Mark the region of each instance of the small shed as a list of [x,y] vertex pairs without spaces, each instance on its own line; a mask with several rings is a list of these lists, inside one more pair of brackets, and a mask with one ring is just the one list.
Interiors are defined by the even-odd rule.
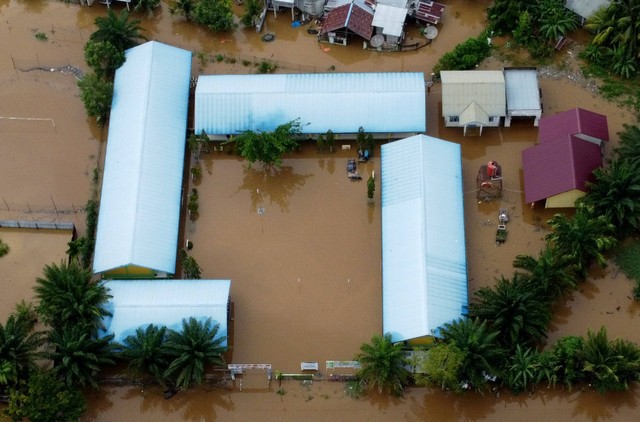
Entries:
[[180,331],[182,326],[182,320],[193,317],[201,321],[211,318],[213,323],[219,323],[218,337],[224,337],[228,335],[230,280],[209,280],[112,280],[104,283],[111,297],[105,307],[113,316],[103,318],[104,329],[102,335],[115,334],[114,341],[121,342],[128,336],[134,334],[138,328],[145,328],[150,324]]
[[505,68],[504,73],[505,83],[507,112],[504,124],[505,127],[510,127],[512,119],[530,118],[534,120],[534,126],[538,127],[542,112],[541,93],[538,82],[536,68]]
[[354,35],[359,36],[368,42],[373,34],[373,22],[374,12],[371,6],[367,4],[362,0],[352,0],[351,2],[337,7],[327,13],[326,17],[323,20],[318,35],[320,41],[326,41],[332,44],[338,44],[347,45],[348,39]]
[[575,201],[586,194],[586,183],[593,180],[593,171],[602,165],[602,146],[609,139],[607,121],[605,116],[582,109],[578,108],[540,119],[539,144],[522,152],[525,195],[525,201],[532,204],[544,200],[546,208],[574,207]]
[[582,24],[588,19],[596,12],[600,9],[608,6],[611,2],[611,0],[566,0],[566,8],[567,8],[577,14],[582,20]]
[[412,343],[427,342],[440,335],[439,328],[444,324],[460,318],[468,307],[468,296],[462,178],[462,162],[460,145],[424,135],[417,135],[383,145],[381,149],[382,245],[383,333],[390,333],[394,342],[406,341]]
[[506,105],[505,78],[502,71],[469,70],[469,71],[441,71],[442,93],[442,110],[445,126],[450,127],[463,127],[465,136],[469,133],[469,129],[475,129],[480,136],[484,126],[495,127],[500,125],[501,118],[506,116]]
[[380,2],[376,5],[375,12],[372,24],[375,28],[376,35],[382,35],[385,44],[397,45],[402,42],[404,35],[404,26],[408,11],[406,5],[406,0],[395,4],[388,4]]

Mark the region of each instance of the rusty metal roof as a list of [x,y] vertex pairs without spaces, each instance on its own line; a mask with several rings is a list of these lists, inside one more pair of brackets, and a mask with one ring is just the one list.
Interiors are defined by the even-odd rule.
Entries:
[[354,0],[353,2],[340,6],[330,11],[324,21],[322,29],[322,33],[326,33],[346,28],[367,40],[371,39],[373,32],[373,26],[372,24],[374,15],[372,10],[362,2],[358,0]]

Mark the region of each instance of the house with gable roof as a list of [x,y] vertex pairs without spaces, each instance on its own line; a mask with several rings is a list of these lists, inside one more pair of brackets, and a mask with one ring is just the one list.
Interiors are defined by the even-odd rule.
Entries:
[[538,144],[522,151],[525,195],[525,202],[532,204],[545,200],[545,208],[557,208],[574,207],[575,201],[586,194],[586,184],[593,180],[593,170],[602,166],[602,150],[604,143],[609,140],[606,116],[579,108],[575,108],[552,116],[541,118],[540,123]]

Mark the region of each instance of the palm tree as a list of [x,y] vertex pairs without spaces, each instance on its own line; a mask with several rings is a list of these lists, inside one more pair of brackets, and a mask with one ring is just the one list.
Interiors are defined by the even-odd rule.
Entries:
[[556,40],[562,36],[578,28],[578,21],[576,15],[565,7],[565,0],[542,0],[538,5],[538,18],[540,26],[540,31],[543,37],[550,40]]
[[547,301],[551,303],[560,297],[571,288],[575,287],[576,283],[575,269],[570,259],[566,256],[558,254],[552,247],[547,247],[540,252],[537,259],[527,255],[518,255],[513,263],[513,267],[527,271],[526,277],[530,279],[530,286],[536,288]]
[[596,335],[589,330],[584,346],[584,370],[591,385],[598,391],[602,393],[609,391],[624,391],[628,390],[630,382],[637,381],[640,376],[640,349],[633,343],[620,339],[609,341],[607,337],[606,329],[602,327]]
[[498,332],[489,327],[486,321],[482,321],[478,319],[463,318],[446,324],[439,330],[445,341],[454,343],[465,355],[460,371],[461,380],[468,382],[474,389],[481,390],[485,388],[489,379],[493,378],[497,375],[499,366],[505,356],[505,351],[498,343]]
[[150,17],[155,14],[156,9],[160,7],[160,0],[138,0],[138,2],[133,9],[134,12],[138,12],[143,13]]
[[376,335],[372,336],[371,343],[365,343],[360,346],[360,352],[354,358],[360,363],[361,368],[357,373],[357,377],[359,378],[362,385],[370,390],[376,389],[379,393],[386,391],[395,395],[401,395],[406,381],[409,374],[405,366],[407,362],[400,343],[393,344],[391,334],[386,333],[384,336]]
[[607,7],[602,8],[593,15],[584,27],[594,33],[592,44],[605,46],[612,50],[621,47],[626,47],[625,52],[636,64],[638,63],[640,39],[640,0],[619,0],[611,2]]
[[607,266],[607,261],[603,253],[616,245],[617,241],[613,235],[615,228],[604,215],[592,216],[585,207],[578,205],[574,218],[569,218],[562,214],[557,214],[547,222],[553,231],[545,237],[550,245],[560,254],[569,257],[575,264],[578,275],[584,278],[593,259],[603,268]]
[[170,330],[166,346],[168,354],[173,359],[164,374],[165,378],[174,380],[177,387],[187,388],[203,383],[206,368],[210,365],[224,365],[222,354],[226,348],[224,344],[226,340],[226,336],[218,336],[219,324],[213,324],[211,317],[201,322],[193,317],[182,320],[182,332]]
[[618,159],[622,161],[629,161],[632,163],[640,162],[640,127],[624,124],[623,129],[619,134],[620,140],[619,147],[615,149]]
[[500,333],[498,340],[507,350],[512,350],[518,345],[527,347],[538,345],[546,339],[546,329],[551,317],[550,304],[541,299],[536,288],[528,278],[516,272],[511,280],[501,277],[493,288],[483,287],[476,292],[474,302],[469,305],[469,315],[473,318],[479,318],[488,322],[492,329]]
[[103,306],[110,297],[106,288],[102,282],[94,282],[91,278],[91,271],[81,267],[76,261],[72,261],[68,264],[52,265],[44,266],[44,278],[37,278],[34,290],[39,301],[37,308],[38,313],[42,316],[43,322],[60,331],[68,327],[82,326],[90,332],[95,333],[102,323],[102,318],[111,315]]
[[90,37],[90,41],[105,41],[110,43],[121,51],[128,49],[137,45],[139,39],[144,38],[139,34],[142,29],[139,25],[141,21],[136,19],[130,21],[128,11],[123,9],[118,16],[113,10],[109,8],[107,17],[96,17],[95,22],[97,29]]
[[49,333],[49,342],[54,351],[46,353],[47,357],[54,361],[54,372],[59,378],[64,379],[68,387],[84,387],[90,385],[95,389],[99,389],[98,376],[104,366],[115,364],[114,356],[117,346],[111,343],[113,334],[100,338],[93,338],[81,325],[61,330],[54,330]]
[[173,5],[169,6],[169,10],[172,15],[179,15],[184,16],[187,21],[189,21],[192,19],[195,6],[194,0],[176,0]]
[[21,379],[25,379],[31,370],[35,368],[35,360],[40,357],[39,348],[45,343],[45,338],[43,332],[32,332],[33,323],[29,320],[16,315],[10,315],[4,325],[0,324],[0,371],[2,374],[0,384],[6,384],[16,382]]
[[514,352],[510,357],[505,369],[505,381],[508,387],[516,394],[530,389],[539,382],[541,366],[539,360],[540,354],[534,349],[528,348],[524,351],[518,343]]
[[615,160],[606,168],[598,168],[593,173],[596,180],[592,183],[588,183],[589,193],[579,200],[586,207],[592,215],[604,215],[616,227],[621,237],[636,232],[640,229],[640,165],[636,162]]
[[163,382],[163,375],[169,365],[169,357],[165,345],[167,337],[167,328],[163,326],[160,327],[150,324],[145,329],[139,328],[131,335],[124,339],[123,343],[124,349],[121,354],[126,359],[129,361],[129,367],[135,374],[148,374],[157,380]]

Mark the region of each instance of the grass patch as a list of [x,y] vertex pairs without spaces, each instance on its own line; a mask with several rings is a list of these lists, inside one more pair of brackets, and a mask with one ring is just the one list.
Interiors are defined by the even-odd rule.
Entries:
[[48,35],[47,37],[46,33],[40,32],[36,32],[34,36],[37,40],[42,41],[47,41],[48,39]]

